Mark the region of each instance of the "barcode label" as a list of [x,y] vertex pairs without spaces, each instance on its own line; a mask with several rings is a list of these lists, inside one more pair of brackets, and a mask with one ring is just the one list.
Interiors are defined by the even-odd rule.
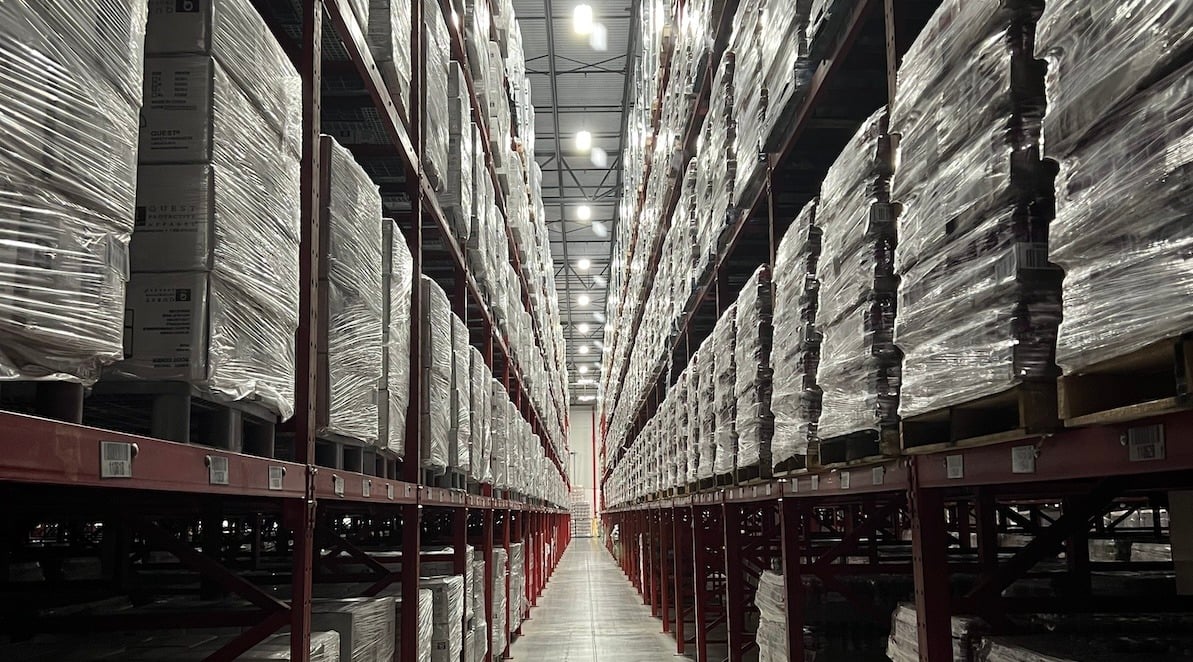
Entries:
[[964,456],[960,455],[951,455],[946,457],[946,474],[948,479],[960,479],[964,478]]
[[387,483],[386,486],[386,494],[388,500],[394,500],[394,488],[393,484]]
[[207,458],[209,473],[209,484],[214,485],[229,485],[228,467],[228,458],[224,456],[208,456]]
[[1031,445],[1017,446],[1012,448],[1012,473],[1019,474],[1028,474],[1035,473],[1036,469],[1036,454],[1035,447]]
[[814,492],[819,489],[819,476],[814,474],[811,478],[811,488]]
[[885,474],[885,468],[880,466],[881,467],[874,467],[871,473],[872,481],[872,485],[878,486],[884,484]]
[[851,472],[845,471],[840,473],[840,487],[845,490],[850,489],[851,483]]
[[100,478],[132,478],[133,443],[101,441],[101,457]]
[[284,477],[285,471],[284,467],[278,466],[270,466],[268,469],[268,490],[281,491],[284,487]]
[[338,496],[344,496],[345,482],[343,478],[336,475],[332,475],[333,493]]
[[1131,428],[1126,433],[1130,462],[1161,460],[1165,459],[1165,441],[1164,428],[1162,424],[1153,425]]
[[366,498],[371,497],[371,480],[367,479],[362,479],[362,496]]
[[1012,278],[1021,270],[1043,270],[1053,268],[1048,259],[1048,248],[1046,243],[1032,242],[1015,243],[1014,250],[999,261],[996,267],[996,275],[998,279]]

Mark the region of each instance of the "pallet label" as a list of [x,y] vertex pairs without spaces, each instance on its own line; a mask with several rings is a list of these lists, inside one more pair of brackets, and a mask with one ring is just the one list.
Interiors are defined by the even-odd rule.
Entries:
[[386,494],[388,500],[394,500],[394,486],[390,483],[386,483]]
[[284,467],[278,466],[270,466],[268,469],[268,490],[278,491],[282,490],[284,486],[283,482],[285,471]]
[[881,466],[872,468],[871,474],[872,485],[879,486],[884,483],[885,475],[885,468]]
[[1134,462],[1161,460],[1165,459],[1165,439],[1163,423],[1131,428],[1126,431],[1126,441],[1129,453],[1129,461]]
[[228,457],[224,456],[207,456],[206,460],[208,468],[209,480],[209,485],[229,485]]
[[950,455],[945,457],[946,465],[946,474],[948,479],[960,479],[964,478],[964,455]]
[[371,497],[371,489],[372,483],[370,479],[364,478],[362,480],[362,495],[365,499]]
[[841,489],[846,490],[850,489],[851,483],[851,473],[848,471],[844,471],[840,473],[840,485]]
[[134,452],[133,443],[101,441],[101,456],[100,477],[105,479],[114,478],[132,478],[132,460]]
[[1036,450],[1034,445],[1024,445],[1012,447],[1012,473],[1019,474],[1032,474],[1036,472]]
[[333,491],[336,496],[344,497],[345,483],[343,478],[337,475],[332,475],[332,481]]
[[819,475],[811,475],[811,490],[815,491],[819,489]]

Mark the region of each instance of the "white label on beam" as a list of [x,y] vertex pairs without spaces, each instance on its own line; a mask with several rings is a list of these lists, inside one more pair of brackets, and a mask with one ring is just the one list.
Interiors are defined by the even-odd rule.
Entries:
[[1135,462],[1159,460],[1165,459],[1166,453],[1164,428],[1163,423],[1145,426],[1129,428],[1126,434],[1130,462]]
[[225,456],[207,456],[207,460],[209,472],[209,484],[214,485],[229,485],[228,466],[228,458]]
[[132,478],[132,461],[134,450],[133,443],[100,441],[101,456],[100,477],[105,479],[112,478]]
[[964,478],[964,455],[950,455],[946,457],[946,474],[948,479],[960,479]]
[[1025,445],[1012,447],[1012,473],[1019,474],[1032,474],[1036,472],[1036,449],[1034,445]]
[[279,491],[284,489],[284,482],[285,468],[281,466],[270,466],[268,469],[268,489],[274,491]]

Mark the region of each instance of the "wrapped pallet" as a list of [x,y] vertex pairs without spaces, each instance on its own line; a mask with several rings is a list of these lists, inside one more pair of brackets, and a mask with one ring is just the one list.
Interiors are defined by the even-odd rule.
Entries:
[[717,255],[723,234],[735,219],[734,195],[737,178],[737,156],[734,143],[736,126],[733,114],[735,58],[733,51],[727,51],[723,54],[713,82],[710,106],[700,133],[697,151],[698,168],[695,195],[698,202],[697,247],[707,255]]
[[891,131],[899,135],[900,165],[892,181],[892,195],[901,207],[895,256],[900,280],[895,338],[904,355],[899,412],[904,419],[1008,391],[1021,383],[1055,380],[1054,345],[1060,314],[1060,271],[1047,261],[1051,187],[1039,157],[1040,122],[1044,108],[1042,63],[1033,59],[1032,35],[1037,12],[1028,4],[948,1],[940,6],[902,62],[899,72],[900,83],[891,111]]
[[474,129],[471,102],[464,71],[458,62],[451,61],[448,72],[448,134],[449,138],[444,190],[439,194],[440,202],[451,224],[451,228],[457,242],[462,246],[467,245],[471,231],[474,176],[478,155],[474,154]]
[[466,475],[471,469],[470,457],[472,425],[471,416],[471,362],[469,330],[466,323],[452,315],[452,356],[451,421],[449,459],[449,467]]
[[433,629],[431,647],[431,662],[455,662],[460,659],[463,645],[463,621],[465,604],[464,595],[464,578],[458,575],[423,578],[420,582],[420,587],[431,590],[433,601]]
[[723,312],[706,344],[715,356],[712,389],[715,424],[713,440],[714,449],[713,471],[716,476],[734,473],[736,467],[737,451],[736,400],[734,392],[736,385],[736,357],[735,352],[737,307],[736,302]]
[[718,426],[716,392],[716,383],[717,379],[716,364],[720,358],[717,354],[713,343],[707,340],[701,345],[699,367],[700,375],[700,395],[699,412],[701,424],[699,440],[697,479],[701,481],[715,477],[715,467]]
[[403,235],[392,219],[385,219],[383,223],[384,245],[386,249],[383,266],[385,301],[383,336],[384,345],[382,391],[379,398],[380,418],[379,445],[402,457],[405,452],[405,437],[410,379],[410,330],[412,319],[413,260]]
[[411,68],[411,42],[412,28],[411,3],[400,0],[370,0],[367,36],[369,48],[387,89],[403,113],[408,113],[410,108]]
[[493,553],[492,588],[492,606],[493,622],[491,648],[494,659],[500,659],[506,650],[508,644],[507,635],[508,612],[507,591],[509,576],[508,554],[504,548],[494,548]]
[[754,470],[754,477],[770,476],[774,417],[771,410],[772,392],[772,311],[771,278],[769,268],[764,265],[754,272],[743,288],[736,303],[735,340],[735,427],[737,438],[736,468]]
[[393,598],[353,598],[349,599],[316,599],[311,602],[311,626],[313,630],[338,632],[340,645],[338,662],[387,662],[393,659],[395,635],[395,608]]
[[701,410],[702,404],[702,368],[699,356],[699,349],[692,355],[684,372],[687,376],[687,393],[688,451],[686,475],[686,485],[695,485],[699,479],[700,454],[704,452],[702,443],[703,425]]
[[430,182],[437,191],[444,189],[448,171],[449,133],[449,98],[448,94],[450,57],[450,37],[446,21],[439,3],[432,2],[424,5],[424,20],[426,28],[422,42],[422,53],[425,69],[426,104],[423,119],[425,123],[425,144],[422,156],[423,167]]
[[491,406],[493,377],[483,355],[473,346],[470,350],[470,370],[471,416],[472,431],[470,439],[470,477],[478,483],[492,482],[490,462],[491,454]]
[[510,628],[511,632],[517,631],[521,626],[528,608],[528,601],[526,595],[526,557],[523,543],[510,543],[509,548],[510,582],[509,580]]
[[[414,637],[418,662],[431,662],[432,638],[434,627],[434,593],[429,589],[420,588],[418,592],[418,620],[417,631]],[[403,650],[403,642],[409,640],[402,631],[402,605],[400,597],[400,586],[397,586],[395,604],[395,650],[399,652]]]
[[499,489],[508,489],[508,449],[513,428],[511,416],[512,404],[509,399],[509,393],[499,381],[493,379],[492,386],[490,439],[491,450],[490,461],[492,476],[492,485]]
[[[825,176],[815,217],[823,232],[823,247],[818,275],[821,283],[817,322],[824,336],[817,380],[824,393],[818,428],[821,461],[834,461],[826,456],[826,440],[833,441],[834,454],[841,447],[836,442],[859,440],[851,452],[867,456],[878,451],[880,434],[897,423],[901,356],[893,341],[897,278],[894,274],[895,208],[890,202],[889,181],[893,165],[892,139],[887,132],[886,109],[882,109],[866,120]],[[837,456],[835,460],[854,459]]]
[[[899,604],[892,615],[892,625],[887,647],[887,656],[894,662],[916,662],[920,659],[918,633],[918,620],[914,604]],[[982,622],[975,618],[958,616],[951,619],[951,628],[953,648],[953,661],[958,662],[969,662],[978,660],[977,649],[982,628]]]
[[814,68],[809,56],[807,33],[811,0],[798,0],[794,3],[770,0],[764,3],[760,24],[766,27],[760,31],[762,73],[762,82],[766,99],[761,130],[763,151],[774,152],[789,133],[789,122],[804,101]]
[[1057,360],[1066,375],[1079,373],[1098,364],[1193,330],[1193,314],[1187,305],[1193,286],[1188,274],[1188,255],[1193,246],[1193,231],[1188,220],[1192,158],[1188,148],[1193,131],[1193,6],[1178,0],[1135,0],[1107,5],[1059,0],[1048,2],[1038,27],[1036,51],[1048,60],[1047,94],[1048,110],[1043,123],[1044,155],[1060,163],[1056,192],[1056,217],[1051,226],[1049,257],[1066,270],[1062,289],[1064,313],[1057,341]]
[[759,649],[759,662],[779,662],[787,660],[787,612],[785,583],[782,575],[772,570],[764,570],[760,575],[754,601],[759,613],[759,621],[756,639]]
[[446,469],[449,463],[449,441],[452,424],[451,413],[452,369],[453,365],[452,322],[453,316],[447,296],[440,286],[426,276],[421,276],[423,318],[422,325],[422,341],[424,346],[422,374],[423,391],[425,395],[424,411],[420,412],[423,418],[421,448],[421,463],[423,468],[441,473]]
[[806,466],[806,457],[815,439],[822,398],[816,379],[820,356],[821,335],[816,327],[819,287],[819,281],[816,276],[821,247],[821,230],[815,223],[816,199],[804,206],[781,240],[776,253],[773,346],[774,389],[772,403],[774,418],[774,436],[772,446],[772,459],[775,470]]

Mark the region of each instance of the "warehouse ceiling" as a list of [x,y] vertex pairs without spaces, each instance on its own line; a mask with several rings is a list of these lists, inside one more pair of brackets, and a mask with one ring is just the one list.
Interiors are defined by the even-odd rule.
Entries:
[[[542,192],[551,240],[571,384],[572,404],[590,404],[595,397],[604,321],[607,279],[621,186],[621,150],[627,98],[628,68],[633,0],[581,0],[562,2],[547,0],[513,0],[520,25],[528,75],[531,81],[536,117],[535,155],[543,173]],[[592,9],[592,25],[585,35],[576,30],[575,10],[582,3]],[[591,135],[591,146],[586,149],[576,143],[580,131]]]

